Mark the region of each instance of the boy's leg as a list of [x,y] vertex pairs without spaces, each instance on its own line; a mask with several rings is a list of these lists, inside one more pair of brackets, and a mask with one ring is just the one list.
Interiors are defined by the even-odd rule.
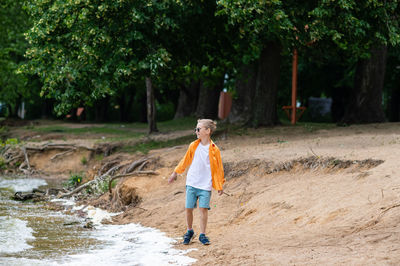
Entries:
[[199,208],[200,212],[200,226],[201,234],[205,234],[206,232],[207,223],[208,219],[208,209],[206,208]]
[[197,198],[195,194],[195,190],[191,187],[190,186],[186,186],[186,199],[185,208],[187,227],[187,231],[184,236],[183,239],[183,244],[186,245],[190,244],[191,241],[194,235],[193,226],[193,210],[196,206],[196,204]]
[[183,244],[186,245],[190,244],[191,241],[194,236],[194,232],[192,228],[193,218],[193,209],[189,208],[186,208],[186,213],[187,229],[188,227],[187,231],[183,237]]
[[196,204],[197,200],[196,191],[193,187],[189,186],[186,186],[186,197],[185,210],[186,215],[187,229],[190,230],[193,228],[193,209],[196,208]]
[[198,194],[199,198],[199,202],[200,220],[200,224],[201,234],[205,234],[206,232],[207,223],[208,219],[208,211],[210,207],[209,204],[210,206],[211,191],[201,190],[199,190]]
[[186,216],[187,228],[188,230],[192,230],[193,228],[193,209],[189,208],[186,208]]

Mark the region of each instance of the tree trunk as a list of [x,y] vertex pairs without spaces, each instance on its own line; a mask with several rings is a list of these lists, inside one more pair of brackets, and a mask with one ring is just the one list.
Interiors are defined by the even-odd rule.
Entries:
[[218,107],[220,91],[223,89],[223,82],[224,80],[222,76],[219,81],[215,85],[211,86],[205,86],[204,81],[200,82],[199,97],[197,106],[196,111],[196,116],[199,118],[216,119],[218,115]]
[[14,105],[10,104],[8,106],[8,111],[9,109],[8,116],[11,118],[18,118],[18,110],[21,105],[22,101],[22,97],[19,93],[18,96],[15,100],[15,101]]
[[[110,97],[108,96],[107,96],[103,98],[96,104],[95,113],[95,120],[98,122],[102,122],[106,121],[108,109],[109,107],[109,101]],[[74,120],[76,120],[76,110],[75,108],[73,114]]]
[[200,82],[196,81],[192,81],[189,86],[186,86],[182,85],[180,91],[177,109],[174,118],[175,119],[186,117],[194,114],[196,110],[199,92],[199,88]]
[[382,97],[387,55],[387,46],[381,46],[376,48],[371,49],[371,57],[368,59],[360,59],[357,64],[354,82],[354,88],[350,91],[349,98],[349,103],[346,108],[342,123],[352,124],[353,123],[368,123],[385,122],[385,116],[382,105]]
[[152,81],[150,77],[146,77],[146,82],[147,102],[147,114],[148,130],[148,134],[150,134],[158,131],[155,118],[156,116],[156,112],[154,94],[153,86]]
[[43,102],[41,112],[41,118],[44,119],[49,119],[52,115],[53,107],[53,103],[48,99],[43,99]]
[[126,122],[130,121],[130,119],[129,115],[131,112],[131,108],[133,103],[134,97],[134,95],[130,93],[125,92],[125,94],[121,97],[118,99],[120,115],[120,121],[122,122]]
[[400,121],[400,81],[399,79],[397,83],[390,91],[390,99],[388,105],[388,111],[389,121],[392,122],[396,122]]
[[251,121],[252,127],[267,126],[271,126],[279,123],[277,115],[277,95],[278,83],[280,74],[281,48],[280,44],[275,42],[268,42],[261,53],[258,65],[257,77],[255,95],[253,102],[253,116]]
[[252,102],[254,98],[255,91],[257,78],[257,65],[254,63],[248,65],[244,65],[240,70],[241,72],[235,84],[236,96],[233,100],[232,105],[231,111],[228,117],[228,122],[233,123],[248,124],[252,116],[253,109],[252,106]]

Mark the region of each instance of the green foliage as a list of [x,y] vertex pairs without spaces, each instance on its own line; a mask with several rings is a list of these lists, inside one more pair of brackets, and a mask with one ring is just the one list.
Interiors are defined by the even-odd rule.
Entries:
[[1,36],[0,47],[0,102],[5,103],[11,112],[9,115],[16,115],[16,111],[20,103],[24,100],[28,100],[34,91],[28,82],[29,80],[29,76],[19,74],[17,70],[21,64],[25,63],[24,53],[28,46],[28,42],[24,39],[24,32],[29,28],[31,23],[28,15],[23,7],[23,1],[19,0],[2,0],[0,4],[0,19],[1,23],[0,28],[0,35]]
[[81,158],[81,163],[84,165],[86,165],[88,162],[86,157],[85,156]]
[[73,173],[75,174],[71,174],[65,185],[68,187],[72,187],[73,188],[77,187],[81,184],[84,177],[85,176],[79,173]]
[[[102,180],[96,183],[95,186],[91,186],[86,188],[85,193],[91,195],[101,195],[109,191],[109,180],[107,179],[103,180]],[[116,186],[117,182],[117,180],[113,180],[111,183],[111,187],[113,188]]]
[[160,104],[156,103],[157,117],[157,121],[163,121],[172,120],[175,114],[174,106],[173,103],[169,102],[170,103]]
[[[99,194],[104,194],[104,193],[109,191],[109,182],[108,180],[104,180],[100,182],[99,182],[98,186],[98,190]],[[113,180],[111,183],[111,188],[114,188],[116,186],[117,182],[117,180]]]
[[325,0],[320,2],[318,6],[309,13],[312,20],[310,27],[310,35],[313,42],[319,42],[327,40],[333,43],[339,48],[348,52],[348,55],[358,58],[365,58],[369,56],[370,48],[380,44],[396,46],[400,43],[400,32],[398,16],[400,10],[398,1],[389,1],[365,0],[361,1],[347,0],[337,2]]
[[37,127],[32,130],[39,132],[45,132],[45,133],[49,132],[69,134],[79,135],[84,134],[95,134],[114,135],[124,137],[129,137],[134,138],[143,136],[146,134],[139,132],[134,132],[125,126],[122,127],[120,124],[108,124],[102,127],[93,126],[89,126],[78,128],[72,128],[67,126],[63,126],[55,125],[53,126]]
[[44,85],[40,94],[57,100],[56,110],[58,115],[65,114],[73,108],[85,105],[91,106],[98,100],[107,96],[111,96],[132,85],[132,81],[142,80],[143,75],[156,75],[162,68],[166,67],[170,59],[170,54],[164,47],[170,33],[176,26],[172,15],[178,4],[174,1],[153,1],[149,0],[127,1],[119,1],[109,0],[98,2],[80,1],[35,1],[27,3],[26,8],[30,11],[33,21],[33,26],[26,35],[28,40],[31,45],[26,54],[30,60],[21,70],[25,73],[35,74],[39,76]]
[[3,143],[0,139],[0,147],[3,147],[7,145],[14,146],[18,144],[19,144],[19,142],[17,138],[10,138],[6,139]]

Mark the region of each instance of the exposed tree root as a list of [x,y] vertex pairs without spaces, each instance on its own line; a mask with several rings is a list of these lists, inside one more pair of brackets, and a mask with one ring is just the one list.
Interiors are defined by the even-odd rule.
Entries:
[[255,174],[262,175],[276,173],[284,171],[284,172],[288,172],[299,167],[305,170],[320,170],[335,171],[343,169],[369,169],[378,166],[385,161],[372,159],[360,160],[343,160],[332,157],[328,157],[324,158],[319,156],[311,156],[309,157],[296,159],[278,164],[274,164],[273,162],[258,160],[259,159],[251,160],[247,160],[231,163],[225,163],[224,166],[225,175],[227,179],[241,176],[253,171],[257,170]]
[[[102,166],[98,173],[100,173],[94,179],[80,186],[69,192],[61,194],[57,197],[60,198],[70,197],[73,195],[80,192],[86,188],[98,187],[100,183],[107,182],[110,194],[112,191],[111,184],[113,180],[124,177],[136,175],[157,175],[158,173],[154,171],[132,171],[139,167],[143,168],[144,164],[148,162],[149,158],[143,158],[128,164],[119,165],[118,162],[121,160],[115,160],[108,162]],[[122,172],[122,174],[116,174],[119,170],[125,168]],[[101,173],[108,168],[109,168],[105,173]]]

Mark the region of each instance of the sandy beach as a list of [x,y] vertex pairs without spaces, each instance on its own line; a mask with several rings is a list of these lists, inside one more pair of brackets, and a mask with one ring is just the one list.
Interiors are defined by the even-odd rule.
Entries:
[[[221,150],[225,171],[224,195],[220,196],[214,191],[212,196],[207,231],[211,241],[211,246],[202,246],[198,240],[199,228],[198,210],[194,212],[194,229],[197,236],[189,246],[175,245],[181,249],[194,249],[187,254],[197,260],[196,265],[383,265],[398,265],[400,261],[400,178],[399,174],[400,142],[400,123],[386,123],[322,129],[283,126],[270,129],[248,129],[242,134],[220,134],[213,139]],[[168,184],[167,179],[186,151],[188,144],[174,147],[153,150],[148,154],[133,154],[115,153],[105,158],[103,162],[91,162],[86,168],[88,175],[93,174],[107,161],[118,160],[122,163],[142,158],[152,158],[145,169],[157,171],[158,175],[125,177],[120,180],[111,197],[108,193],[90,203],[112,210],[116,203],[109,199],[132,203],[128,206],[122,206],[123,213],[113,218],[115,224],[137,223],[159,229],[172,238],[181,239],[186,229],[184,207],[185,173],[179,176],[176,182]],[[41,166],[44,171],[58,168],[42,162],[55,154],[39,154],[31,158],[31,163],[35,168]],[[79,164],[79,155],[69,161],[57,162],[59,167],[64,162],[69,168]]]

